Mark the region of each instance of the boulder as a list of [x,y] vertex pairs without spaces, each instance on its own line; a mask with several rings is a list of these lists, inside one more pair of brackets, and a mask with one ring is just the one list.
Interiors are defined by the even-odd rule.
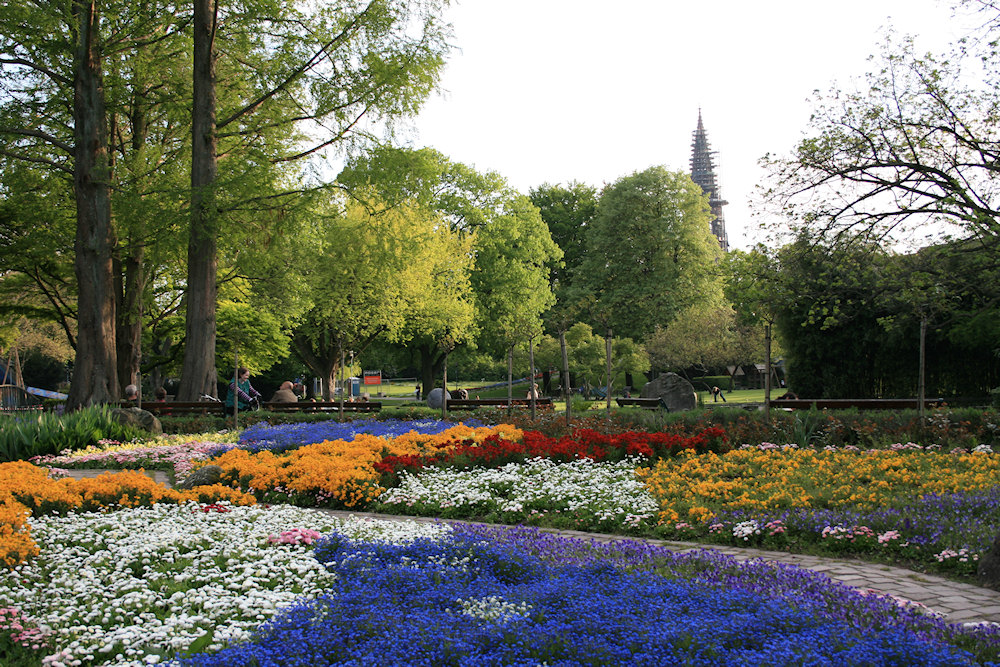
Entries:
[[214,465],[207,465],[193,471],[186,479],[176,485],[176,488],[188,490],[198,486],[212,485],[220,482],[223,470],[220,466]]
[[150,412],[136,407],[112,408],[111,415],[117,422],[126,426],[143,429],[155,435],[159,435],[163,433],[162,425],[156,416]]
[[641,398],[659,398],[670,412],[692,410],[697,406],[697,398],[693,386],[689,381],[674,373],[663,373],[652,381],[645,384],[641,391]]
[[994,540],[991,547],[980,560],[977,573],[979,581],[982,586],[996,590],[1000,590],[1000,534],[998,534]]
[[441,388],[434,388],[427,394],[426,401],[429,408],[436,409],[440,409],[442,405],[443,391]]

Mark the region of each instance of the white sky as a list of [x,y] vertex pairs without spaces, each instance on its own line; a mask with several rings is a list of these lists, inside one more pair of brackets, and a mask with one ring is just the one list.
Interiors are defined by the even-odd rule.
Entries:
[[730,246],[747,249],[756,239],[757,220],[751,220],[748,202],[762,176],[757,160],[767,153],[787,154],[806,128],[813,90],[828,90],[835,82],[847,88],[869,69],[868,56],[878,51],[883,27],[891,24],[898,33],[914,35],[919,50],[941,50],[962,32],[951,17],[950,2],[937,0],[842,0],[836,4],[806,0],[721,0],[700,2],[659,0],[464,0],[449,10],[457,47],[442,78],[443,94],[430,100],[414,125],[411,145],[433,147],[454,160],[502,174],[520,192],[543,183],[581,182],[600,187],[630,173],[661,164],[673,170],[689,171],[690,146],[700,107],[713,151],[722,195],[730,203],[724,210]]

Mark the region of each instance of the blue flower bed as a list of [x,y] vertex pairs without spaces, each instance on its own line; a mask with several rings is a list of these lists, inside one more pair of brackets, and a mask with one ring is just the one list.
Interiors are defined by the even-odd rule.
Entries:
[[[351,440],[361,433],[390,438],[414,431],[422,434],[435,435],[455,426],[455,422],[430,419],[424,420],[390,420],[359,419],[341,422],[330,420],[308,423],[271,425],[265,422],[255,424],[242,431],[238,445],[222,445],[208,454],[212,458],[237,447],[254,453],[267,450],[277,453],[295,449],[305,445],[331,440]],[[478,420],[471,419],[463,422],[466,426],[475,428],[486,425]]]
[[325,596],[295,605],[258,630],[253,641],[209,655],[188,655],[177,662],[189,667],[310,667],[314,665],[750,665],[960,665],[997,664],[977,659],[964,645],[990,646],[995,657],[998,631],[969,631],[902,609],[886,599],[865,597],[814,572],[762,563],[742,565],[717,553],[679,554],[640,543],[620,542],[609,545],[557,538],[533,530],[458,526],[449,538],[398,545],[354,542],[332,534],[317,545],[314,555],[339,577]]

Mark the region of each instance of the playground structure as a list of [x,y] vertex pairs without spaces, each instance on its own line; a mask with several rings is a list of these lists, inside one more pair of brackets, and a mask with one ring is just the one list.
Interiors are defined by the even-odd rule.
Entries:
[[68,396],[62,393],[25,386],[23,379],[19,354],[15,348],[5,351],[0,348],[0,411],[5,412],[33,410],[40,410],[42,406],[42,398],[51,398],[64,401]]

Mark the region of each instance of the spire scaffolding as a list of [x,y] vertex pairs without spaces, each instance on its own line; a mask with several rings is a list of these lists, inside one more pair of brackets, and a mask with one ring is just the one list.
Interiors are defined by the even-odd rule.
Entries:
[[724,252],[728,251],[728,241],[722,208],[729,203],[722,199],[715,172],[714,158],[717,152],[712,151],[709,144],[703,122],[701,111],[699,108],[697,128],[693,133],[692,154],[690,163],[692,180],[701,187],[704,192],[709,195],[710,208],[713,218],[711,222],[711,231],[717,238],[721,248]]

